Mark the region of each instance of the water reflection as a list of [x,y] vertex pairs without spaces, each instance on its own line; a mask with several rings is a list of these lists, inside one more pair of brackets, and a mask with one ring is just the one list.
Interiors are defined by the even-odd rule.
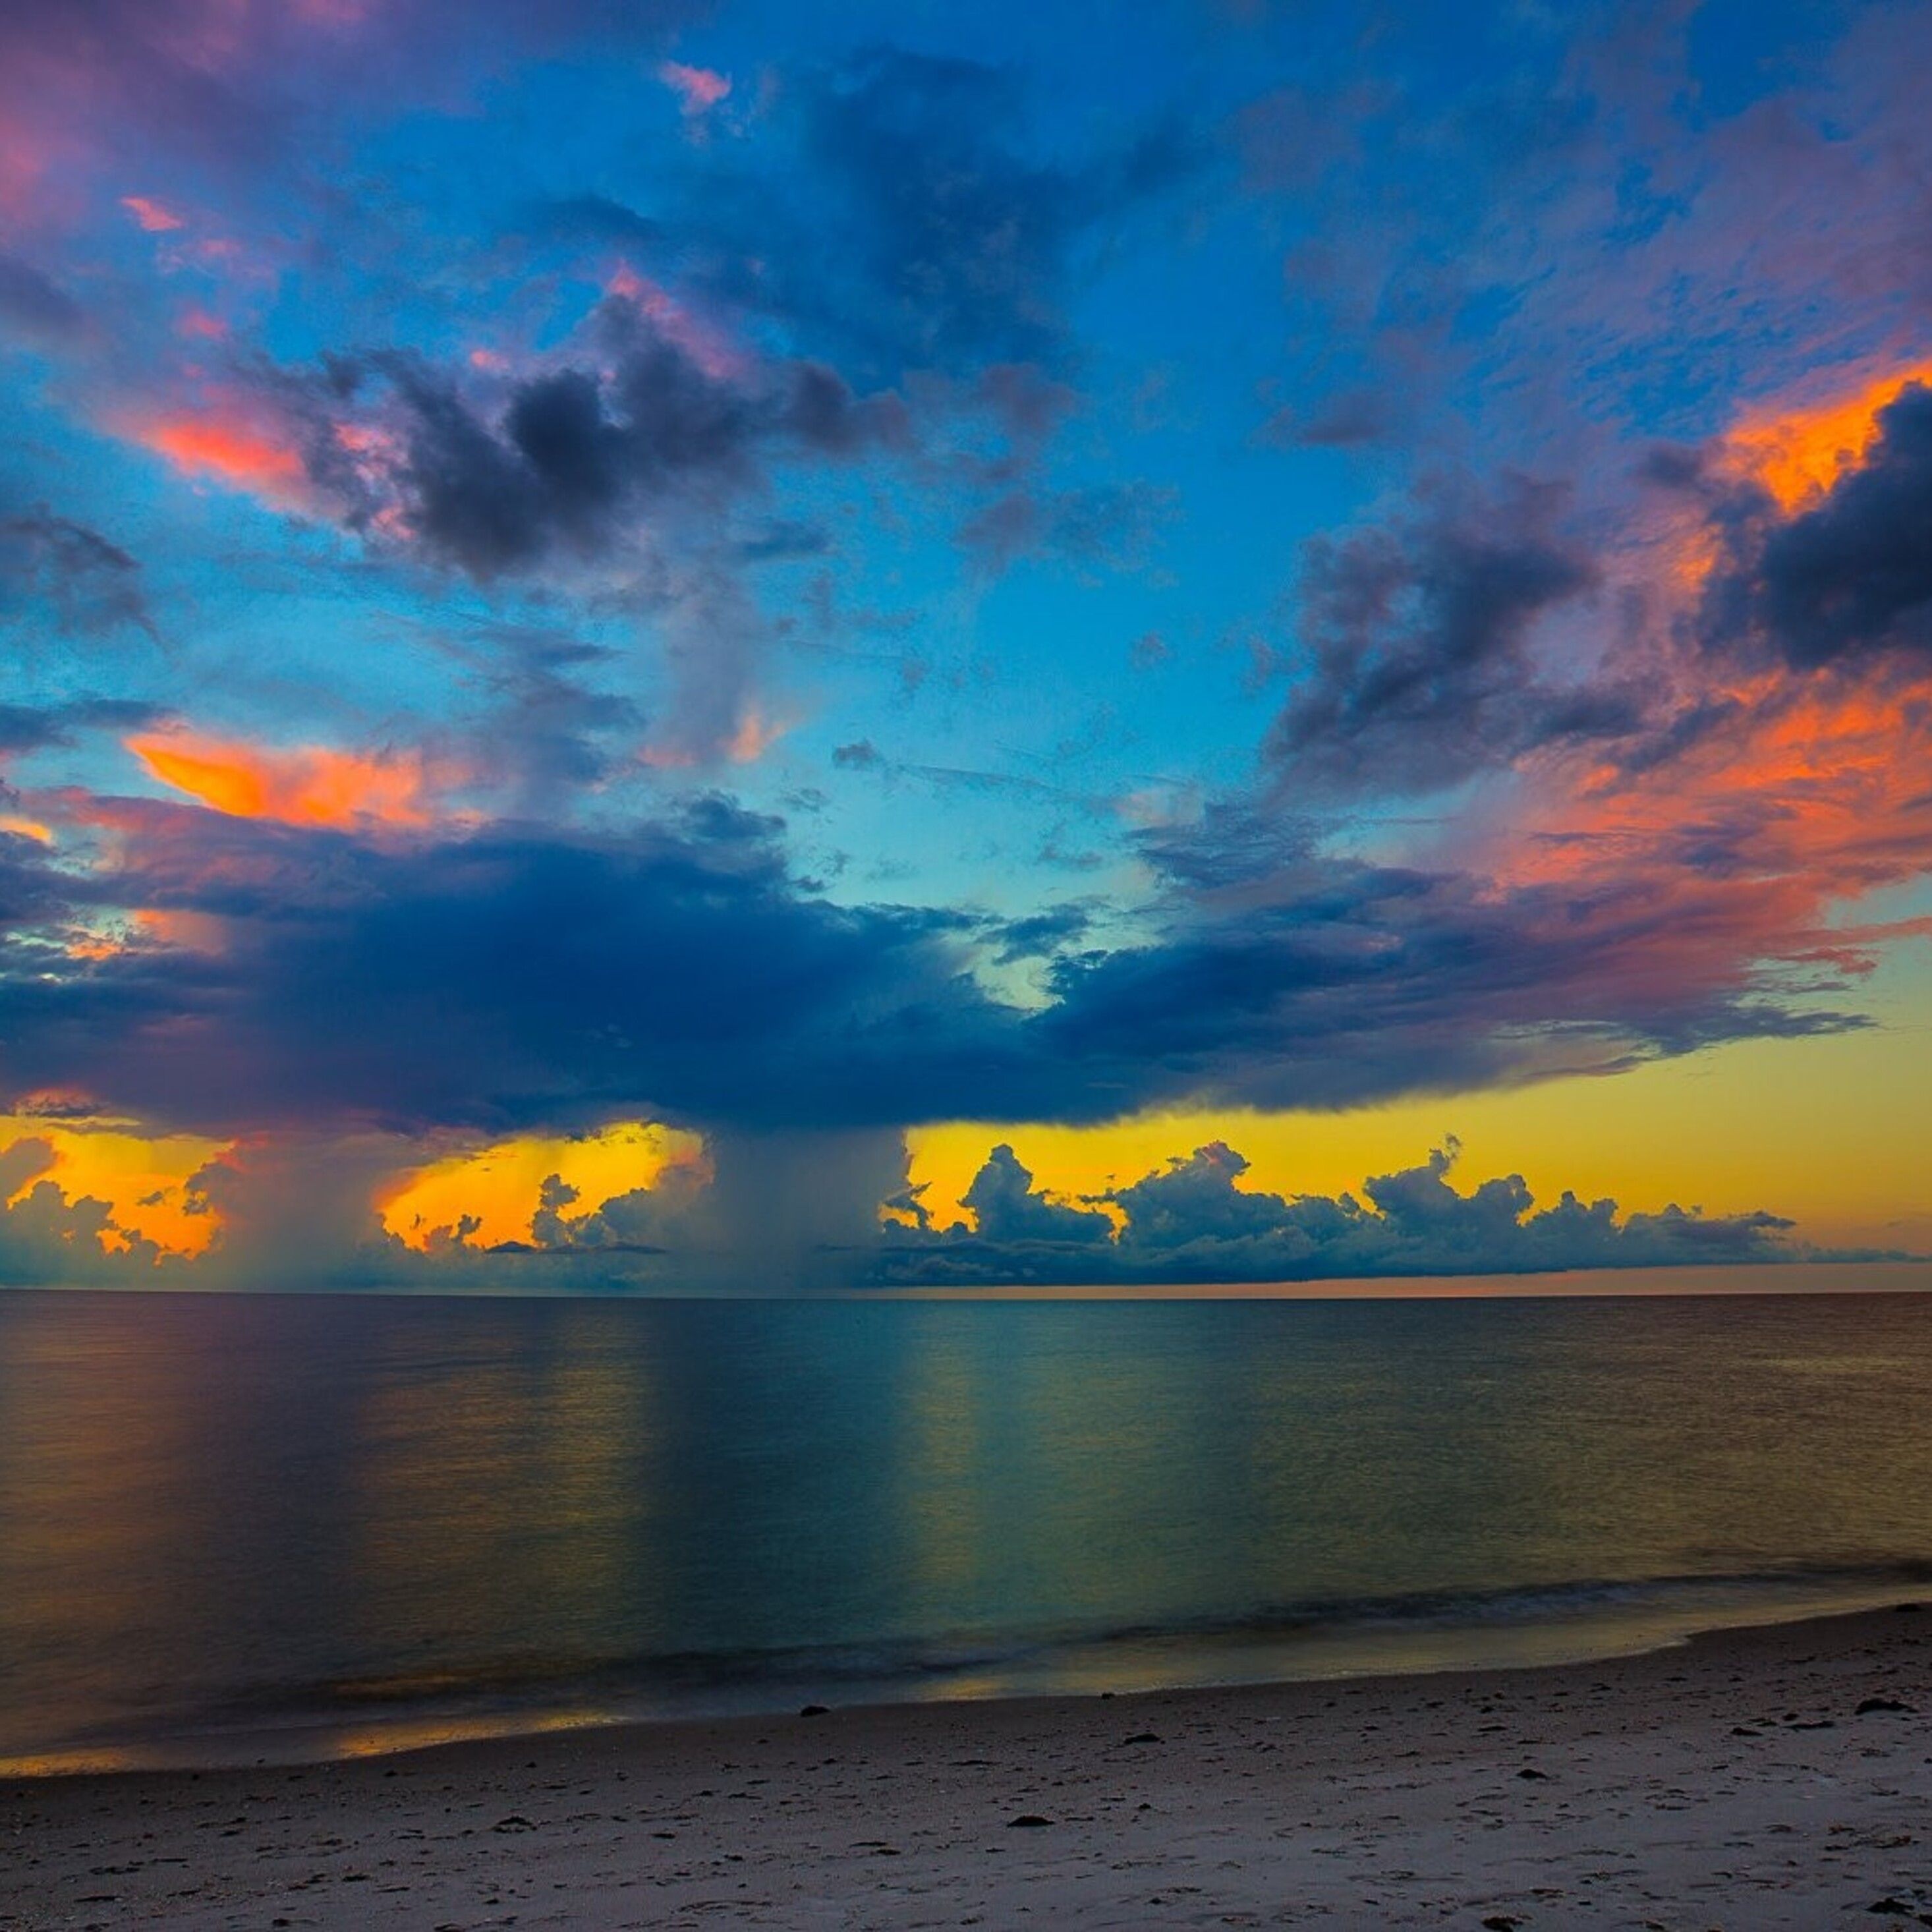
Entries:
[[1610,1648],[1656,1618],[1769,1604],[1762,1582],[1594,1596],[1574,1586],[1844,1570],[1804,1584],[1815,1594],[1894,1587],[1848,1574],[1932,1559],[1932,1301],[1919,1298],[1618,1303],[636,1304],[13,1294],[0,1297],[0,1758],[146,1752],[187,1728],[316,1726],[338,1749],[640,1709],[773,1700],[834,1679],[940,1694],[1414,1660],[1418,1642],[1523,1654],[1579,1638]]

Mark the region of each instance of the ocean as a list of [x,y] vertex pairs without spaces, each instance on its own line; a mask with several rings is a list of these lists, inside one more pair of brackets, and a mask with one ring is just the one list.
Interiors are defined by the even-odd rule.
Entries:
[[1652,1645],[1696,1629],[1932,1594],[1932,1295],[1447,1300],[573,1300],[0,1292],[0,1775],[96,1766],[296,1759],[596,1721],[896,1699],[1076,1691],[1585,1656]]

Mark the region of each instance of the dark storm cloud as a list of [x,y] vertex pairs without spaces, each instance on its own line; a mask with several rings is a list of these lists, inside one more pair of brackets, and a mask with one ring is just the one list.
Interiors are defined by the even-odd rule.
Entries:
[[1450,1184],[1454,1144],[1418,1167],[1369,1179],[1364,1195],[1286,1196],[1238,1186],[1250,1162],[1225,1143],[1214,1142],[1094,1202],[1108,1203],[1124,1217],[1117,1237],[1097,1204],[1086,1208],[1048,1200],[1006,1146],[994,1148],[965,1198],[979,1226],[894,1227],[869,1274],[877,1283],[956,1285],[1024,1281],[1204,1282],[1500,1274],[1803,1258],[1808,1252],[1786,1241],[1790,1222],[1766,1212],[1711,1217],[1676,1208],[1624,1216],[1610,1198],[1586,1203],[1567,1191],[1554,1206],[1539,1210],[1520,1175],[1496,1179],[1462,1194]]
[[1042,1069],[1028,1068],[1015,1019],[964,978],[949,914],[832,908],[792,886],[773,844],[773,825],[712,800],[683,823],[613,840],[572,839],[510,827],[398,848],[131,800],[111,809],[122,865],[82,878],[17,861],[24,911],[39,921],[118,905],[197,910],[224,921],[226,941],[218,954],[136,948],[50,980],[17,949],[0,999],[10,1092],[71,1083],[154,1120],[216,1126],[361,1118],[405,1126],[579,1120],[643,1106],[715,1123],[873,1122],[931,1117],[952,1091],[985,1082],[1040,1108],[1058,1104]]
[[1741,553],[1732,570],[1719,576],[1706,608],[1707,631],[1720,641],[1744,633],[1760,635],[1796,667],[1810,667],[1887,652],[1932,653],[1932,388],[1912,385],[1879,413],[1876,444],[1816,506],[1786,521],[1746,521],[1736,542]]
[[[1309,857],[1270,868],[1184,856],[1173,834],[1157,849],[1180,868],[1156,929],[1142,944],[1076,952],[1077,926],[1015,927],[950,912],[829,904],[790,877],[778,824],[712,797],[674,823],[597,838],[505,824],[399,841],[299,828],[134,800],[94,801],[86,820],[112,830],[96,870],[78,873],[42,848],[10,839],[3,900],[18,934],[0,990],[9,1094],[62,1087],[157,1123],[224,1131],[332,1119],[399,1127],[571,1126],[644,1112],[716,1130],[895,1126],[944,1118],[1096,1120],[1165,1103],[1328,1107],[1572,1069],[1600,1070],[1730,1038],[1820,1031],[1852,1023],[1818,1005],[1820,988],[1859,965],[1807,956],[1800,986],[1752,966],[1790,917],[1776,881],[1721,880],[1708,904],[1645,874],[1596,885],[1503,890],[1487,881]],[[205,952],[144,943],[93,958],[69,956],[62,932],[139,907],[208,915],[220,938]],[[1043,1006],[1006,1004],[973,976],[973,961],[1048,951]],[[1202,829],[1204,846],[1230,838],[1224,822]]]
[[1244,850],[1246,817],[1212,820],[1194,839],[1169,831],[1144,848],[1175,873],[1177,896],[1158,940],[1060,958],[1048,973],[1053,1001],[1030,1024],[1042,1051],[1097,1084],[1122,1082],[1121,1108],[1184,1097],[1265,1107],[1340,1107],[1400,1092],[1473,1089],[1527,1072],[1608,1068],[1726,1039],[1835,1031],[1856,1020],[1792,1000],[1775,974],[1752,963],[1777,951],[1790,914],[1778,880],[1704,881],[1669,858],[1612,876],[1510,887],[1466,875],[1366,865],[1305,854],[1270,836],[1255,856]]
[[1554,531],[1556,501],[1549,490],[1520,485],[1494,503],[1455,504],[1441,495],[1413,516],[1307,546],[1297,626],[1307,670],[1270,733],[1264,752],[1292,791],[1324,795],[1415,794],[1446,788],[1548,744],[1628,734],[1638,722],[1630,700],[1615,693],[1552,687],[1539,677],[1530,646],[1536,621],[1582,595],[1596,580],[1592,561]]

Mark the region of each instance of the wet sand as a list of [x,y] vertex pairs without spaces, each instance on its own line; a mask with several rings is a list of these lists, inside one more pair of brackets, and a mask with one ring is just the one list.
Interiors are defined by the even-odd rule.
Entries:
[[1718,1634],[1644,1656],[1527,1670],[980,1704],[929,1705],[556,1734],[318,1766],[56,1778],[0,1786],[0,1925],[9,1928],[481,1928],[1394,1926],[1668,1928],[1668,1932],[1932,1922],[1932,1607]]

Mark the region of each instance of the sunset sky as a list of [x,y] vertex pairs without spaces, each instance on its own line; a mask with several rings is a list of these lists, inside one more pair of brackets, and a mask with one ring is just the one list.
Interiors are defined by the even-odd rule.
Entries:
[[781,5],[693,0],[17,0],[0,11],[0,1281],[571,1288],[1244,1281],[1922,1253],[1932,1246],[1932,8],[1922,4],[1492,4]]

